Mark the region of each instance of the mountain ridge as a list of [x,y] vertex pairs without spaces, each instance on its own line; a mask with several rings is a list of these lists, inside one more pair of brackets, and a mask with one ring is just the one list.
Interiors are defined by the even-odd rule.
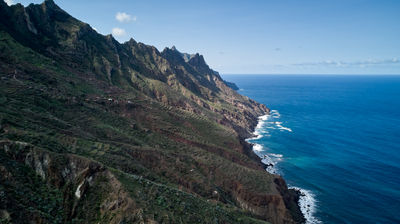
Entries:
[[[2,142],[0,170],[5,178],[0,190],[6,193],[3,202],[12,203],[11,196],[18,194],[18,178],[10,178],[22,174],[20,170],[12,167],[30,167],[28,178],[36,184],[43,180],[45,185],[67,198],[62,205],[63,209],[59,211],[64,222],[90,223],[95,221],[114,223],[128,222],[137,223],[167,222],[176,223],[198,222],[237,223],[255,222],[292,223],[304,221],[297,204],[298,194],[288,189],[282,177],[266,173],[258,158],[244,139],[250,137],[259,116],[270,112],[265,106],[239,94],[225,84],[221,77],[206,64],[203,56],[197,54],[187,61],[171,48],[160,52],[154,47],[139,43],[132,39],[121,44],[110,35],[106,36],[97,33],[87,24],[75,19],[50,0],[38,5],[31,4],[25,8],[19,4],[10,7],[2,0],[0,4],[0,54],[1,88],[0,135]],[[48,166],[53,157],[63,161],[71,155],[90,160],[79,173],[97,164],[107,171],[101,174],[104,183],[115,183],[122,187],[109,191],[89,184],[91,175],[75,175],[73,179],[64,178],[63,170],[71,170],[69,162]],[[33,210],[19,218],[18,211],[1,207],[1,218],[15,220],[32,217],[39,223],[45,223],[53,213],[18,195],[21,200],[20,210],[26,211],[33,206]],[[119,196],[114,191],[123,191],[125,200],[136,206],[119,207]],[[38,157],[32,164],[26,154],[18,154],[18,150],[29,150],[25,147],[34,148],[28,154]],[[141,179],[153,184],[154,192],[148,191]],[[194,207],[186,214],[181,211],[187,203]],[[170,197],[170,191],[180,195],[180,191],[190,196]],[[82,213],[85,209],[93,216],[90,220]],[[59,203],[56,199],[49,197],[50,202]],[[33,173],[39,175],[41,180],[37,180]],[[33,197],[38,193],[28,191]],[[90,203],[96,201],[94,208]],[[130,212],[138,215],[129,216]],[[116,203],[115,207],[107,205]]]

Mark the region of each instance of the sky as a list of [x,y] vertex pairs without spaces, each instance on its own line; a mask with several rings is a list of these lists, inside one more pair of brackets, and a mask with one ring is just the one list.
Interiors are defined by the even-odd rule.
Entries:
[[[244,0],[180,0],[112,0],[81,1],[75,0],[54,0],[58,5],[73,16],[89,24],[101,34],[112,34],[121,43],[131,38],[156,47],[161,51],[166,47],[175,46],[182,52],[203,54],[209,66],[223,74],[400,74],[400,0]],[[35,0],[7,0],[9,4],[21,3],[25,5],[43,2]]]

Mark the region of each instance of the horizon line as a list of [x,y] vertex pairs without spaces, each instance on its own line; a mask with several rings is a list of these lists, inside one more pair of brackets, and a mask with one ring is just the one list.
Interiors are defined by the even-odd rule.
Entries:
[[399,74],[364,74],[360,73],[350,74],[343,74],[327,73],[323,74],[319,73],[246,73],[220,73],[220,75],[318,75],[322,76],[329,75],[337,75],[344,76],[348,75],[349,76],[353,75],[354,76],[400,76],[400,72]]

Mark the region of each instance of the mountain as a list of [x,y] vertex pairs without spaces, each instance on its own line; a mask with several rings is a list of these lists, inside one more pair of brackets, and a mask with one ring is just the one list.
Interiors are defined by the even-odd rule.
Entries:
[[260,115],[270,113],[268,108],[238,93],[226,85],[218,73],[210,69],[201,55],[195,54],[188,58],[174,48],[159,52],[155,47],[139,43],[132,39],[122,45],[110,35],[104,36],[98,33],[87,24],[72,17],[50,0],[24,7],[20,4],[10,6],[0,0],[0,221],[7,223],[227,223],[299,223],[305,221],[297,204],[299,193],[293,190],[289,190],[280,176],[267,173],[248,143],[244,139],[250,137]]
[[[209,67],[206,63],[203,56],[198,54],[192,54],[179,52],[175,46],[174,45],[171,49],[165,48],[163,52],[165,52],[169,50],[176,52],[181,55],[185,62],[193,66],[200,68],[200,69],[203,68],[203,72],[200,72],[206,74],[210,73],[214,73],[217,77],[219,77],[219,73],[209,68]],[[239,90],[239,89],[235,83],[230,82],[223,80],[224,84],[234,90]]]
[[239,88],[235,83],[226,81],[225,79],[224,82],[226,85],[234,90],[239,90]]
[[181,55],[182,58],[183,56],[184,61],[187,62],[193,58],[196,54],[183,53],[179,52],[175,46],[172,46],[171,50],[174,51],[178,51]]

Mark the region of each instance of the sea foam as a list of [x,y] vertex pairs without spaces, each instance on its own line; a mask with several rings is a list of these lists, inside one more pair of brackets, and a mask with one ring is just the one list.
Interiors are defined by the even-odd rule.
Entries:
[[271,112],[270,113],[273,118],[280,118],[281,115],[280,114],[277,110],[271,110]]
[[287,127],[282,126],[282,122],[275,122],[275,124],[278,128],[280,130],[285,130],[291,132],[292,132],[292,129],[291,129]]
[[278,154],[270,153],[269,155],[274,157],[281,158],[284,156],[280,154]]
[[316,201],[315,196],[311,191],[303,189],[296,187],[289,187],[290,189],[294,189],[300,192],[300,198],[298,204],[299,202],[300,209],[304,216],[306,220],[306,224],[316,224],[323,223],[315,217],[314,214],[316,210]]
[[253,146],[253,151],[262,159],[261,162],[266,165],[267,165],[266,170],[268,172],[274,174],[278,174],[278,171],[275,165],[277,164],[277,161],[276,161],[271,157],[270,156],[265,154],[263,145],[255,143]]
[[253,149],[254,151],[261,152],[263,150],[263,146],[259,144],[254,144]]
[[[280,113],[276,110],[271,110],[270,115],[264,115],[259,117],[258,123],[253,134],[256,136],[245,140],[252,144],[253,144],[253,151],[262,159],[261,162],[267,166],[266,171],[272,174],[280,174],[277,168],[277,163],[283,159],[283,155],[279,154],[271,153],[266,153],[263,145],[257,143],[253,143],[253,141],[269,136],[268,129],[275,129],[284,130],[292,132],[292,129],[282,126],[282,122],[273,120],[281,117]],[[315,217],[314,214],[316,210],[316,200],[314,195],[311,191],[303,189],[296,187],[289,187],[300,192],[299,205],[300,209],[304,216],[306,220],[306,224],[318,224],[322,222]],[[274,121],[267,122],[270,118]]]

